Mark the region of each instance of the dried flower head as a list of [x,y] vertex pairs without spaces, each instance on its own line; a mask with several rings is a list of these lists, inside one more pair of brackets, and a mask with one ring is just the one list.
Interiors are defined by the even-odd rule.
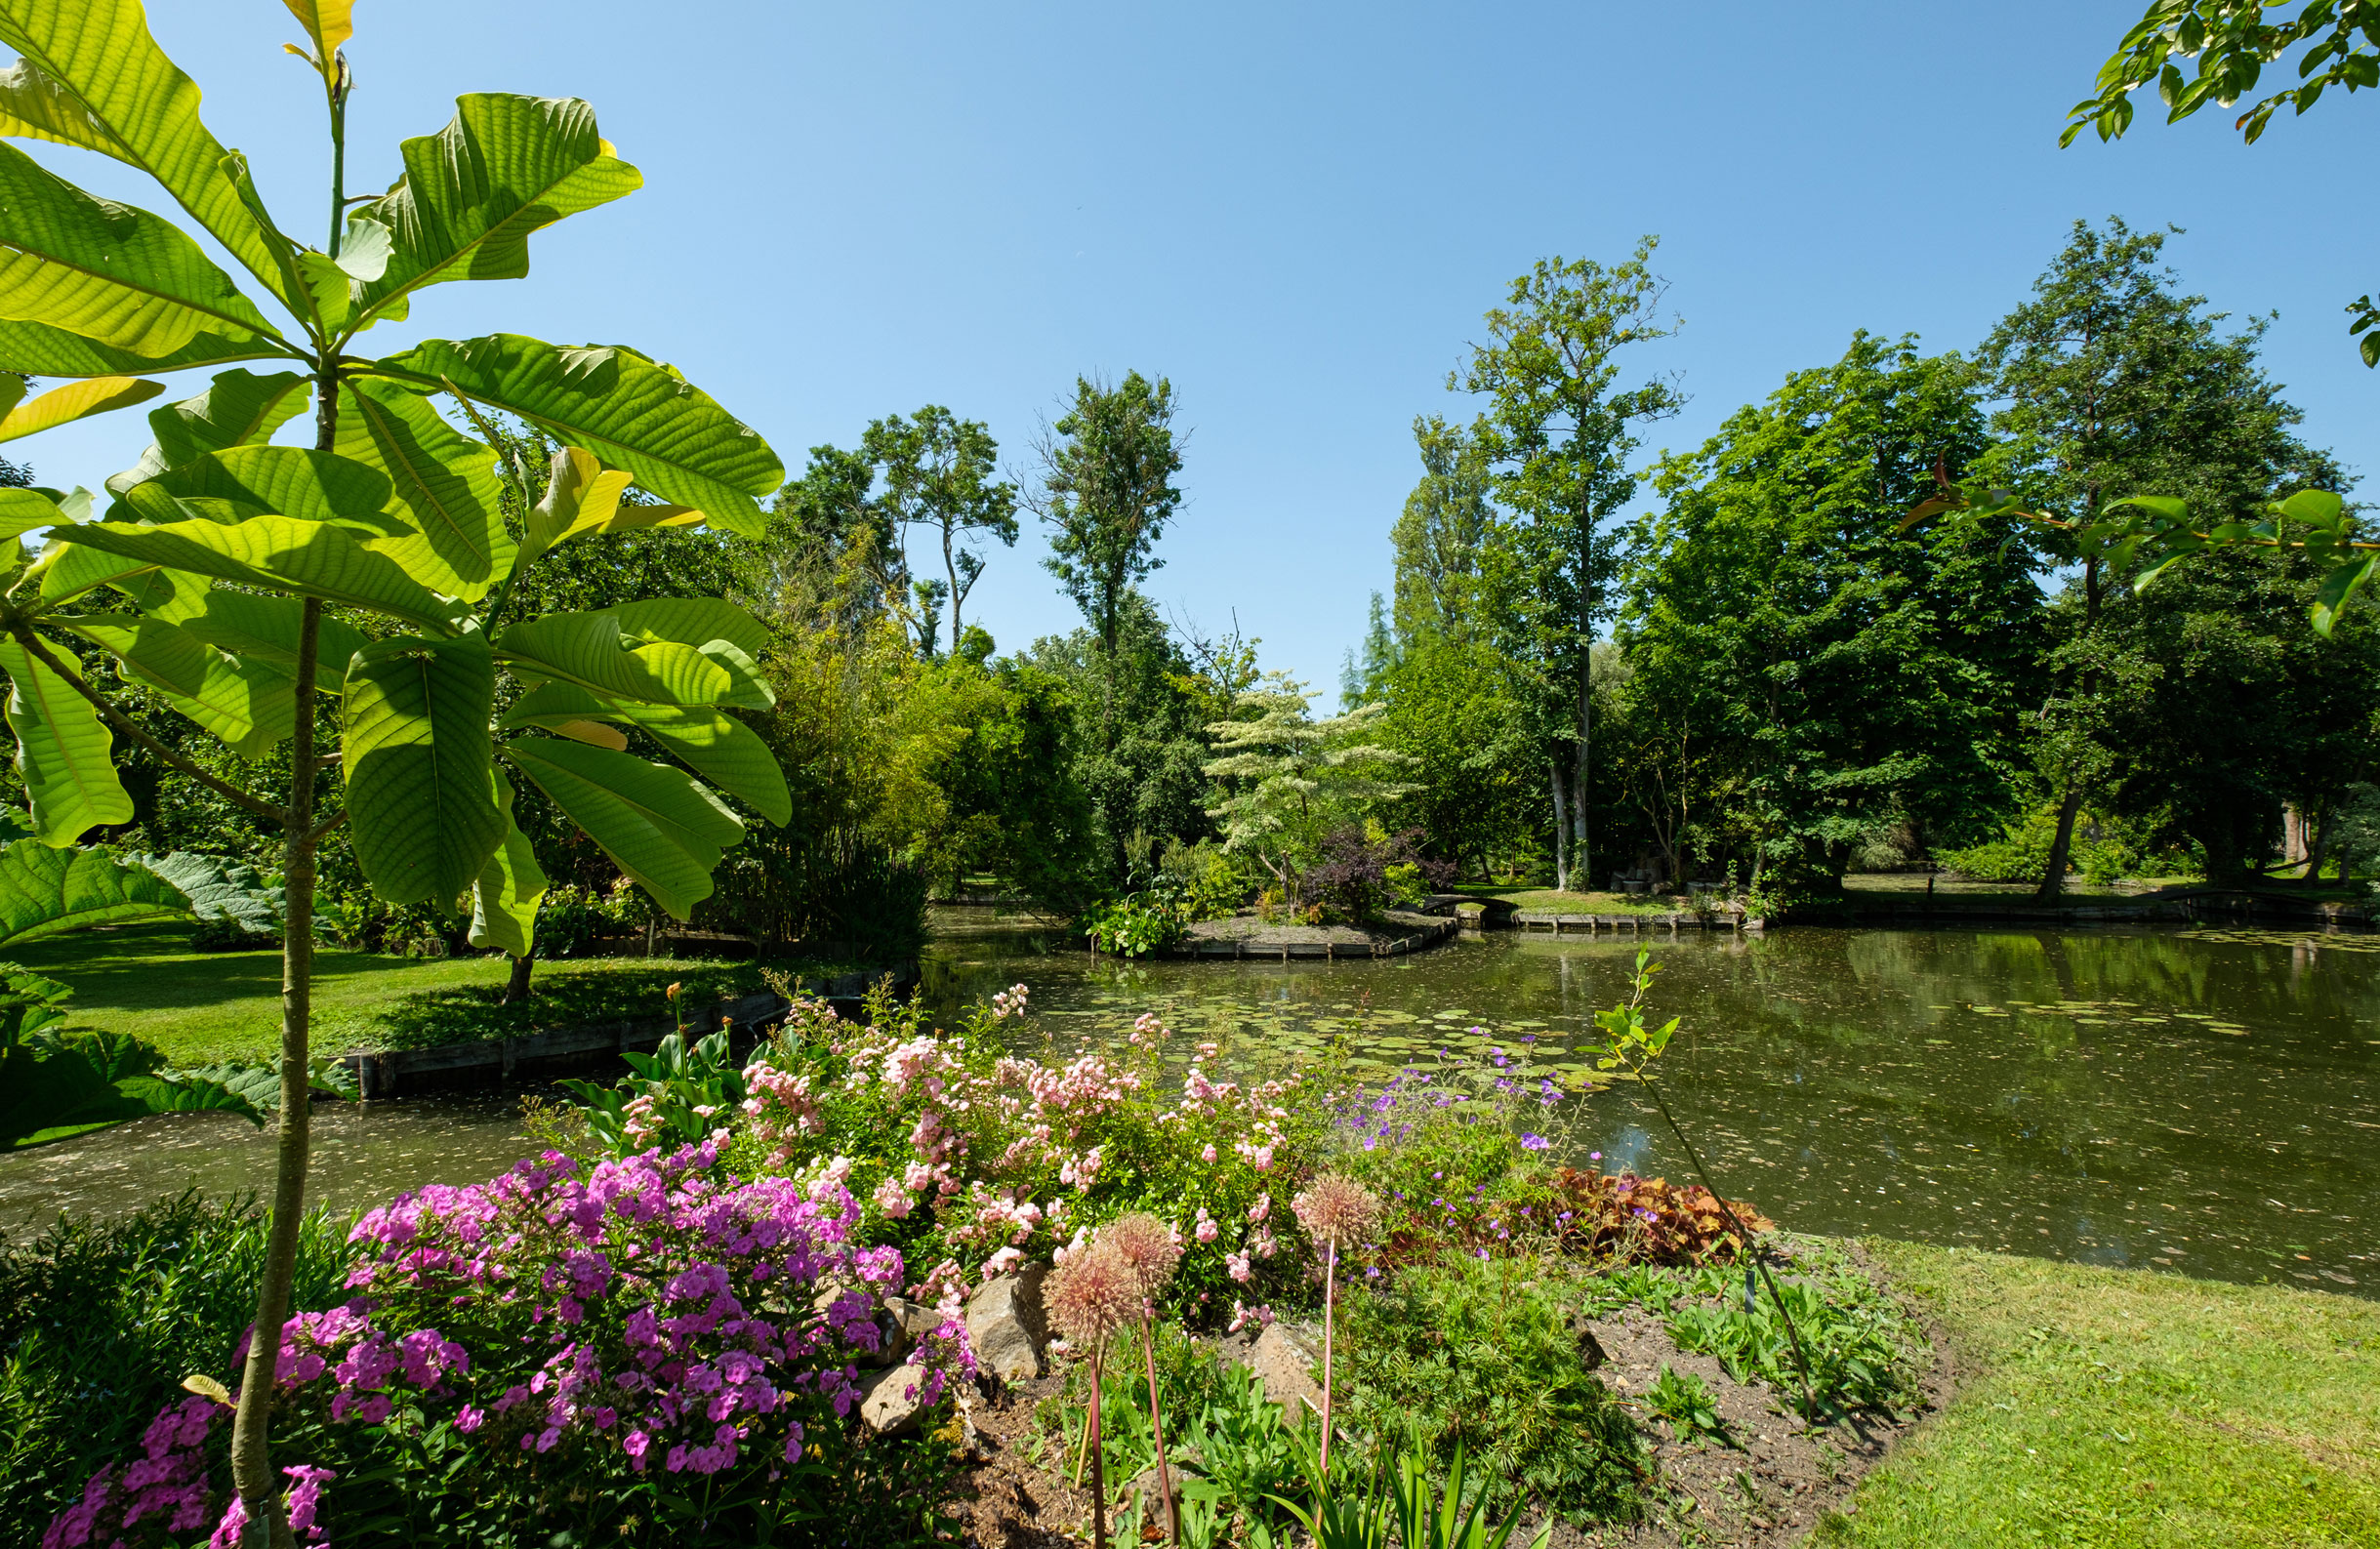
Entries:
[[1136,1211],[1119,1218],[1101,1230],[1100,1241],[1112,1246],[1133,1272],[1143,1300],[1153,1302],[1171,1278],[1182,1253],[1171,1229],[1152,1214]]
[[1309,1235],[1318,1243],[1345,1243],[1353,1241],[1373,1223],[1380,1206],[1375,1194],[1342,1173],[1331,1172],[1318,1175],[1309,1186],[1293,1200],[1293,1210]]
[[1050,1321],[1071,1343],[1095,1348],[1117,1331],[1137,1321],[1142,1303],[1138,1275],[1111,1243],[1101,1240],[1071,1252],[1048,1276],[1044,1286],[1044,1302]]

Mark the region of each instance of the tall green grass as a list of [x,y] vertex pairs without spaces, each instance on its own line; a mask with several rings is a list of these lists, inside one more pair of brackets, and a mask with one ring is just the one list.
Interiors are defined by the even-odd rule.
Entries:
[[[183,1377],[200,1372],[233,1385],[232,1351],[252,1319],[269,1217],[251,1198],[212,1203],[192,1191],[112,1222],[62,1218],[38,1238],[0,1238],[0,1549],[32,1549],[55,1513],[80,1497],[85,1481],[99,1466],[138,1454],[139,1439],[160,1406],[179,1396]],[[298,1309],[319,1309],[339,1302],[349,1258],[345,1223],[318,1211],[308,1215],[301,1238],[294,1294]]]

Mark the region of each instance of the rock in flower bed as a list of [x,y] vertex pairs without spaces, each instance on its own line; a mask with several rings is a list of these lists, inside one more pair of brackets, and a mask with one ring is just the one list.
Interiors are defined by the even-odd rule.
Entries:
[[[345,1301],[299,1315],[284,1328],[275,1449],[306,1542],[405,1537],[428,1543],[892,1541],[923,1536],[964,1495],[1024,1531],[1055,1527],[1045,1510],[990,1506],[1004,1479],[1045,1507],[1078,1500],[1064,1434],[1030,1445],[1040,1401],[1088,1380],[1076,1354],[1049,1340],[1044,1279],[1122,1216],[1147,1216],[1181,1253],[1154,1301],[1155,1346],[1130,1327],[1112,1332],[1098,1474],[1146,1506],[1147,1387],[1184,1451],[1178,1501],[1186,1542],[1290,1531],[1269,1500],[1306,1497],[1323,1477],[1311,1408],[1289,1378],[1312,1348],[1272,1326],[1321,1310],[1328,1257],[1291,1216],[1291,1202],[1328,1169],[1379,1207],[1337,1229],[1339,1430],[1331,1478],[1408,1444],[1437,1468],[1462,1444],[1495,1501],[1598,1531],[1661,1507],[1660,1421],[1596,1372],[1588,1321],[1611,1293],[1658,1319],[1677,1351],[1702,1350],[1784,1411],[1779,1329],[1750,1316],[1738,1327],[1700,1282],[1646,1282],[1646,1275],[1730,1276],[1741,1245],[1703,1192],[1549,1165],[1577,1098],[1527,1085],[1492,1060],[1416,1067],[1370,1090],[1327,1067],[1265,1081],[1224,1080],[1213,1043],[1188,1049],[1145,1016],[1113,1048],[1046,1062],[1021,1056],[1025,997],[1017,990],[944,1034],[881,1001],[860,1024],[807,1001],[740,1068],[714,1038],[651,1067],[670,1073],[541,1117],[554,1149],[485,1185],[410,1194],[363,1218]],[[221,1391],[203,1382],[157,1417],[140,1457],[103,1468],[44,1539],[59,1548],[231,1538]],[[1815,1420],[1899,1402],[1917,1347],[1863,1293],[1802,1275],[1798,1309],[1829,1388]],[[1269,1340],[1280,1380],[1232,1378],[1227,1358]]]

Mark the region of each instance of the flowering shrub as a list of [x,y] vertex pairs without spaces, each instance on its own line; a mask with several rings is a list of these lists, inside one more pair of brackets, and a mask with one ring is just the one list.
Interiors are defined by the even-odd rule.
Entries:
[[971,1016],[960,1034],[926,1032],[920,1009],[873,1001],[867,1026],[839,1022],[821,1001],[798,1001],[779,1036],[744,1071],[749,1092],[723,1153],[732,1167],[845,1186],[860,1203],[860,1235],[896,1244],[939,1285],[989,1277],[1027,1259],[1050,1259],[1105,1222],[1131,1211],[1149,1210],[1175,1230],[1185,1253],[1164,1307],[1196,1322],[1220,1321],[1225,1305],[1300,1284],[1312,1260],[1308,1247],[1279,1225],[1290,1195],[1316,1164],[1328,1137],[1329,1114],[1297,1076],[1248,1085],[1209,1076],[1214,1045],[1199,1044],[1171,1096],[1161,1093],[1163,1025],[1141,1016],[1117,1056],[1081,1052],[1061,1066],[1002,1052],[1002,1025],[1025,1014],[1021,985]]
[[[851,1466],[862,1359],[882,1346],[877,1298],[903,1284],[899,1250],[854,1241],[860,1207],[837,1182],[720,1176],[711,1144],[584,1165],[553,1153],[472,1188],[429,1187],[366,1214],[352,1234],[361,1250],[344,1305],[292,1318],[282,1331],[275,1424],[279,1456],[298,1459],[287,1506],[313,1536],[448,1529],[545,1539],[562,1529],[629,1536],[643,1523],[747,1532],[815,1506],[822,1484]],[[226,1498],[227,1407],[198,1396],[166,1408],[148,1430],[142,1461],[95,1476],[81,1502],[53,1523],[44,1549],[158,1541],[215,1524],[222,1544],[234,1539],[240,1508]],[[972,1367],[955,1298],[912,1361],[928,1406]],[[406,1482],[435,1476],[444,1488],[425,1495]]]

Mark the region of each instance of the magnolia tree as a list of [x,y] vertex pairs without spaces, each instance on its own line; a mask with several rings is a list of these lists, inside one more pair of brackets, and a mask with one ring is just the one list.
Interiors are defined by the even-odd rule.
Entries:
[[[105,492],[0,489],[0,533],[49,533],[0,600],[0,660],[35,837],[59,848],[134,814],[113,759],[123,738],[281,831],[286,890],[278,1175],[257,1326],[285,1322],[308,1151],[308,995],[316,846],[343,822],[370,885],[390,903],[471,904],[472,941],[527,958],[545,880],[510,810],[518,781],[532,782],[674,916],[684,918],[744,824],[718,793],[783,822],[789,792],[771,754],[729,711],[764,707],[761,625],[721,598],[670,599],[531,618],[510,604],[524,567],[579,535],[665,523],[754,533],[783,469],[764,441],[668,366],[622,346],[562,347],[514,334],[424,342],[382,357],[357,352],[361,337],[437,283],[523,276],[531,232],[638,187],[582,101],[476,93],[442,131],[401,143],[401,172],[386,192],[349,197],[344,168],[349,0],[289,0],[328,106],[327,222],[319,248],[291,237],[259,198],[245,156],[219,143],[198,118],[199,91],[150,38],[138,0],[0,0],[0,38],[22,56],[0,79],[0,134],[92,150],[144,171],[244,274],[234,277],[176,221],[86,193],[13,145],[0,144],[0,371],[64,383],[9,409],[3,438],[156,396],[142,373],[223,366],[201,392],[149,415],[155,442]],[[78,662],[89,647],[253,765],[288,742],[289,782],[225,779],[142,730],[87,679]],[[266,1443],[276,1339],[256,1339],[245,1361],[231,1460],[251,1542],[289,1541]],[[469,433],[499,410],[542,428],[560,446],[540,490]],[[621,728],[638,729],[686,767],[635,756]],[[311,403],[310,445],[270,444]],[[508,479],[526,514],[516,531],[502,514]],[[495,713],[500,671],[525,690]],[[316,704],[325,698],[336,741],[318,745]]]

